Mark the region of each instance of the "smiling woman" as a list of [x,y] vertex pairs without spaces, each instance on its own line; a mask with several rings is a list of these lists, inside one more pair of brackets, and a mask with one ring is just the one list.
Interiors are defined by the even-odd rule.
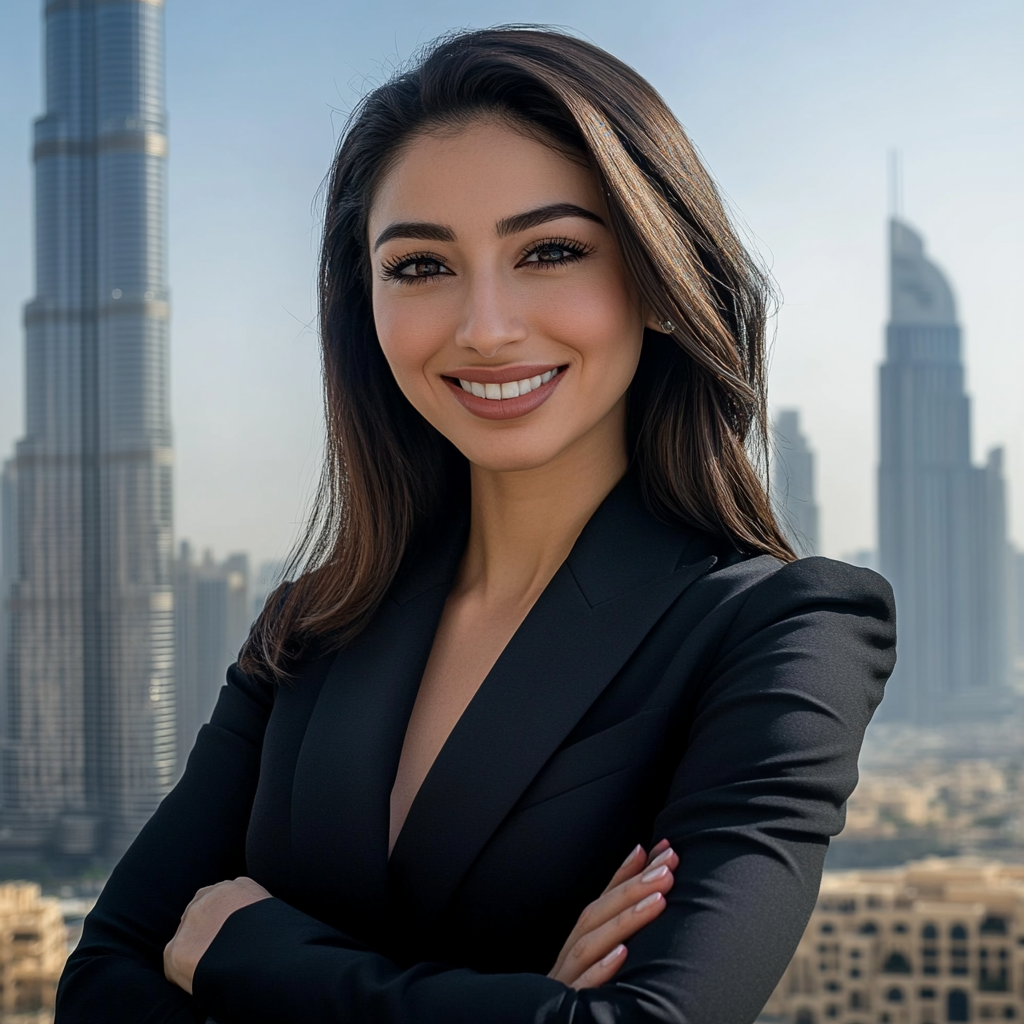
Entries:
[[260,616],[178,784],[113,873],[60,982],[57,1022],[116,1020],[450,1024],[616,1021],[742,1024],[754,1019],[786,966],[813,905],[828,837],[840,830],[864,730],[894,662],[894,615],[890,588],[874,573],[821,559],[793,560],[748,453],[764,444],[765,283],[732,232],[713,185],[676,120],[645,81],[605,52],[566,35],[519,26],[453,36],[364,100],[344,136],[329,180],[320,285],[328,451],[317,508],[284,583]]

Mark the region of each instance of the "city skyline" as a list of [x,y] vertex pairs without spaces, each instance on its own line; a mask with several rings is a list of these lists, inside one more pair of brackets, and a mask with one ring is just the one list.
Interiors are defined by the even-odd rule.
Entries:
[[[168,57],[175,130],[170,166],[170,256],[175,287],[172,398],[176,427],[177,532],[222,553],[245,548],[256,561],[282,557],[296,531],[320,462],[320,392],[313,316],[318,228],[313,201],[347,112],[369,84],[439,31],[455,26],[534,18],[570,26],[617,53],[651,78],[686,125],[746,230],[774,272],[784,299],[774,344],[770,394],[774,408],[799,407],[818,456],[823,554],[874,547],[875,381],[885,317],[885,154],[894,145],[904,153],[906,213],[922,227],[958,286],[976,420],[977,451],[1005,442],[1011,495],[1024,489],[1024,411],[1013,382],[1024,377],[1024,347],[1004,296],[1017,287],[1024,209],[1014,171],[1024,153],[1014,102],[1024,85],[1010,42],[1024,25],[1022,8],[986,0],[966,15],[952,3],[885,5],[869,0],[852,11],[790,0],[775,5],[643,3],[627,12],[610,4],[527,0],[522,5],[446,0],[428,10],[402,1],[376,13],[313,0],[280,19],[271,7],[223,2],[208,5],[174,4],[168,10]],[[0,450],[9,450],[21,418],[20,307],[32,290],[26,274],[32,240],[24,210],[31,202],[26,124],[36,113],[38,11],[30,5],[7,5],[0,18],[0,315]],[[1010,503],[1018,542],[1024,541],[1024,501]],[[240,517],[236,498],[265,482],[259,497]]]

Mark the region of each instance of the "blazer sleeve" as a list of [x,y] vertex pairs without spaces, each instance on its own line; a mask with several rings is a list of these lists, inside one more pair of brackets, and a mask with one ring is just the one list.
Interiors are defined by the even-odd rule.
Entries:
[[163,977],[162,950],[174,933],[184,910],[199,888],[245,873],[245,836],[257,783],[263,736],[274,698],[271,686],[253,681],[232,665],[209,724],[202,726],[182,778],[161,804],[116,867],[84,925],[82,939],[70,957],[58,985],[55,1024],[98,1024],[109,1021],[186,1024],[205,1021],[207,1017],[195,1000]]
[[538,974],[486,975],[429,963],[403,970],[377,953],[358,948],[340,933],[274,898],[232,914],[198,965],[193,989],[220,1024],[281,1024],[314,1020],[350,1024],[593,1024],[745,1024],[756,1018],[792,955],[816,900],[828,838],[842,829],[845,803],[857,780],[856,764],[863,734],[894,664],[895,614],[890,587],[875,573],[815,557],[788,565],[737,592],[716,611],[728,620],[698,686],[700,692],[685,746],[653,838],[669,837],[681,860],[665,912],[631,941],[627,962],[611,984],[578,992]]

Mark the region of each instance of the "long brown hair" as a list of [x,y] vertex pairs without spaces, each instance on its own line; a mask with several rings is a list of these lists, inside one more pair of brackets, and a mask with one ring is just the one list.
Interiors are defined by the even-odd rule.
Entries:
[[605,193],[613,230],[642,303],[677,328],[669,335],[645,331],[640,363],[628,397],[628,442],[645,501],[653,514],[722,537],[740,551],[768,553],[788,562],[795,557],[773,516],[765,485],[767,437],[764,353],[769,285],[731,227],[714,183],[675,117],[651,86],[632,69],[592,44],[562,33],[525,25],[451,35],[433,44],[415,64],[366,96],[351,117],[328,179],[320,274],[320,327],[327,424],[326,457],[310,520],[285,572],[296,580],[282,585],[268,601],[240,657],[242,669],[282,679],[292,656],[316,637],[338,647],[354,638],[374,614],[410,548],[423,540],[467,494],[466,460],[412,408],[396,384],[379,346],[372,313],[367,218],[376,187],[411,139],[423,133],[462,125],[482,114],[501,117],[589,163]]

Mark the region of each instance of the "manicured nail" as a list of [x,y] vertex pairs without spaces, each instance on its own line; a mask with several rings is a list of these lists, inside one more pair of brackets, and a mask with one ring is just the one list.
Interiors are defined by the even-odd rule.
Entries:
[[600,961],[601,966],[608,966],[622,955],[625,951],[625,945],[620,944],[608,954]]
[[634,912],[641,912],[664,898],[661,893],[656,892],[649,895],[637,903],[634,907]]
[[641,879],[642,883],[648,883],[663,878],[669,874],[669,869],[666,864],[645,873]]
[[642,848],[640,844],[637,844],[627,857],[623,863],[621,868],[625,868],[635,858],[637,854]]
[[669,847],[655,858],[648,867],[653,868],[665,862],[671,856],[673,852],[671,847]]

